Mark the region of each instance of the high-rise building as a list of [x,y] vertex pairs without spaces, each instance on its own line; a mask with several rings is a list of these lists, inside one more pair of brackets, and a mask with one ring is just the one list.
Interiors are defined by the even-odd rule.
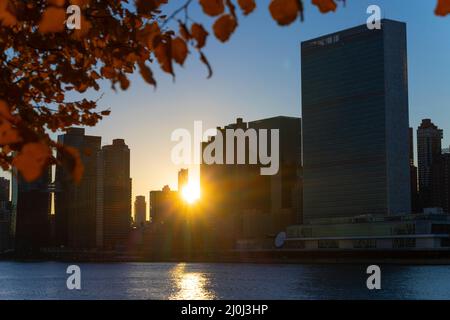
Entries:
[[[202,194],[206,200],[203,204],[209,218],[214,220],[211,224],[211,228],[218,228],[208,230],[217,236],[223,235],[222,239],[215,241],[222,244],[234,245],[236,239],[265,238],[285,229],[289,224],[301,223],[301,118],[279,116],[246,123],[240,118],[233,124],[217,129],[223,141],[223,160],[228,157],[227,146],[230,142],[226,131],[231,129],[234,136],[234,163],[202,163],[200,167],[200,174]],[[275,151],[279,157],[278,171],[272,175],[261,175],[261,168],[267,166],[258,159],[255,163],[250,163],[250,158],[263,152],[260,145],[263,133],[270,138],[272,130],[278,130],[279,143],[279,149]],[[245,163],[238,163],[237,156],[238,144],[243,144],[245,152]],[[203,151],[217,139],[217,135],[212,137],[201,146]],[[267,137],[266,151],[271,149],[272,141]],[[239,128],[243,133],[244,141],[238,134]],[[256,145],[257,149],[250,148],[251,143]]]
[[418,179],[417,166],[415,166],[414,157],[414,139],[413,128],[409,128],[409,148],[410,146],[409,153],[410,164],[411,196],[411,209],[413,213],[418,213],[420,210],[419,202],[418,183]]
[[69,160],[58,152],[57,158],[63,164],[56,167],[55,188],[56,240],[56,244],[72,248],[93,248],[97,246],[99,241],[98,236],[102,231],[99,225],[102,212],[101,203],[98,203],[99,195],[101,191],[101,186],[99,178],[99,161],[98,157],[101,146],[101,137],[85,135],[85,130],[82,128],[70,128],[65,134],[58,136],[58,142],[65,145],[75,148],[79,151],[84,168],[84,172],[81,180],[78,184],[73,181],[71,174],[66,165]]
[[313,220],[356,216],[364,214],[390,214],[411,213],[408,131],[409,126],[408,101],[407,50],[406,23],[383,19],[380,30],[370,30],[364,25],[320,37],[301,43],[303,142],[304,219],[307,224]]
[[424,119],[419,127],[417,131],[417,150],[418,160],[419,182],[419,190],[422,208],[439,206],[439,202],[437,194],[438,190],[434,190],[436,185],[436,181],[433,181],[433,176],[437,176],[433,173],[434,167],[441,157],[442,147],[443,130],[439,129],[430,119]]
[[189,170],[187,169],[180,169],[178,173],[178,190],[180,193],[187,184],[188,184],[189,180]]
[[52,174],[50,165],[40,178],[32,182],[25,181],[17,170],[13,169],[12,192],[12,234],[15,250],[19,252],[37,251],[44,247],[49,246],[50,236],[50,219],[51,195],[49,190]]
[[144,225],[146,221],[146,203],[145,196],[139,195],[141,196],[136,196],[136,198],[134,204],[134,219],[135,225],[139,227],[144,226]]
[[432,182],[431,193],[432,197],[431,199],[433,207],[442,208],[445,213],[450,213],[450,152],[446,152],[445,148],[439,158],[435,158],[432,167]]
[[102,199],[103,203],[103,247],[110,248],[114,248],[125,245],[127,239],[129,235],[131,224],[131,189],[130,166],[130,150],[123,139],[114,139],[112,145],[102,146],[101,157],[103,177],[102,181],[103,185]]
[[11,248],[11,202],[9,201],[10,185],[10,181],[4,177],[0,177],[0,253]]
[[3,201],[9,201],[10,193],[10,181],[7,179],[3,177],[0,177],[0,202]]
[[154,191],[150,191],[149,199],[150,211],[150,217],[151,223],[155,225],[162,224],[166,224],[173,219],[179,210],[179,204],[180,200],[178,192],[170,190],[170,186],[165,185],[162,190]]

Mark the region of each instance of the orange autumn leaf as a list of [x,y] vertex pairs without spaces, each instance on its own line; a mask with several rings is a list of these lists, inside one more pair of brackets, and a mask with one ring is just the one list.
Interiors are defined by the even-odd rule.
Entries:
[[21,142],[21,138],[18,130],[11,125],[10,121],[12,118],[9,107],[7,105],[3,100],[0,100],[0,145],[3,147],[12,144],[16,143]]
[[156,82],[153,76],[153,74],[150,68],[145,65],[145,63],[141,62],[139,62],[138,67],[139,65],[140,73],[141,75],[146,82],[156,87]]
[[84,171],[84,166],[81,159],[80,155],[79,150],[73,147],[69,146],[63,146],[63,149],[66,154],[71,158],[69,159],[65,159],[69,161],[68,162],[69,169],[71,172],[72,179],[73,179],[75,183],[79,183],[81,181]]
[[89,20],[88,20],[82,15],[81,14],[80,21],[80,29],[75,29],[73,35],[74,39],[81,40],[86,36],[92,27],[92,26]]
[[172,41],[172,46],[171,48],[172,52],[172,56],[173,58],[178,64],[183,65],[187,57],[188,53],[188,49],[187,45],[185,41],[179,37],[178,37],[173,40]]
[[44,12],[42,16],[41,20],[39,24],[39,32],[44,33],[51,33],[62,32],[65,27],[65,22],[66,14],[64,9],[60,8],[52,7],[48,7]]
[[327,13],[331,11],[335,11],[337,7],[337,5],[334,0],[312,0],[312,3],[318,7],[321,13]]
[[0,19],[1,25],[6,26],[4,27],[9,27],[13,26],[17,24],[17,20],[15,15],[11,12],[11,5],[8,0],[0,0]]
[[17,129],[12,126],[7,120],[1,119],[0,120],[0,145],[3,146],[13,144],[20,142],[22,140],[19,133]]
[[437,6],[435,10],[435,14],[439,16],[445,16],[449,14],[450,14],[450,0],[438,0]]
[[256,4],[254,0],[238,0],[238,3],[240,7],[244,14],[245,15],[247,15],[254,11],[255,7],[256,9]]
[[70,4],[72,5],[76,5],[82,8],[83,8],[90,4],[90,0],[70,0]]
[[0,119],[4,118],[2,119],[10,120],[11,116],[11,113],[9,108],[7,104],[4,100],[0,100]]
[[167,42],[160,42],[157,46],[154,51],[154,53],[162,70],[166,72],[167,73],[174,75],[172,61],[172,53],[170,44]]
[[214,23],[213,28],[215,35],[220,41],[225,42],[229,39],[231,35],[234,31],[236,29],[237,25],[236,19],[231,15],[227,14],[222,16]]
[[65,0],[48,0],[48,4],[61,7],[64,6],[65,2]]
[[201,4],[203,10],[207,15],[212,16],[217,16],[223,13],[225,9],[224,1],[222,0],[200,0],[200,6]]
[[41,176],[44,168],[46,167],[51,156],[51,152],[49,147],[43,143],[37,143],[35,142],[26,144],[19,153],[13,160],[12,164],[18,169],[20,173],[26,181],[30,182],[35,180]]
[[196,40],[197,44],[196,47],[199,49],[203,48],[205,46],[208,33],[203,27],[203,26],[197,23],[194,23],[191,27],[191,33],[192,37]]
[[279,25],[287,25],[292,23],[297,17],[301,8],[298,0],[272,0],[269,7],[270,12],[274,20],[276,20]]

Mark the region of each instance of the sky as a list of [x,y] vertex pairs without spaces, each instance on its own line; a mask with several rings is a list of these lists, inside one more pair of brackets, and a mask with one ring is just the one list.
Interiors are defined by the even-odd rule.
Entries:
[[[434,16],[435,0],[420,1],[402,0],[347,0],[345,7],[340,3],[336,13],[321,14],[316,7],[310,4],[310,0],[305,0],[305,20],[296,22],[287,27],[281,27],[272,19],[268,10],[269,0],[257,0],[258,8],[254,13],[240,19],[239,26],[228,43],[222,44],[210,35],[205,51],[215,73],[211,79],[207,79],[207,70],[200,62],[194,50],[183,67],[176,67],[176,79],[160,71],[158,65],[152,65],[158,84],[157,90],[146,84],[138,74],[131,77],[131,85],[128,90],[115,92],[105,86],[99,108],[111,108],[111,114],[95,127],[86,129],[87,134],[102,136],[102,145],[109,144],[116,138],[124,138],[131,150],[131,171],[133,200],[136,195],[145,195],[148,202],[149,190],[158,190],[167,184],[173,189],[177,189],[177,172],[182,166],[175,166],[171,160],[171,150],[177,144],[171,141],[171,133],[178,128],[185,128],[193,132],[194,120],[202,121],[204,130],[232,123],[238,116],[250,121],[279,115],[301,117],[301,71],[300,42],[319,36],[366,23],[368,6],[375,4],[381,7],[382,17],[407,22],[408,38],[410,125],[416,129],[423,118],[431,118],[444,132],[444,146],[450,146],[450,17],[445,18]],[[203,15],[196,0],[189,13],[192,18],[210,27],[214,19]],[[163,11],[169,13],[177,7],[173,6],[163,7]],[[194,177],[198,176],[197,167],[191,166],[191,172]]]

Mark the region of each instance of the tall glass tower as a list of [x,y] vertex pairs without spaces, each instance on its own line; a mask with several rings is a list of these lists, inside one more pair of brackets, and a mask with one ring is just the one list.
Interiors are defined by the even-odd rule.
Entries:
[[409,136],[406,23],[389,20],[382,20],[382,28],[378,30],[370,30],[364,25],[303,42],[301,47],[302,61],[302,96],[304,183],[304,220],[307,224],[313,220],[356,216],[366,214],[390,214],[409,213],[411,209],[409,158]]

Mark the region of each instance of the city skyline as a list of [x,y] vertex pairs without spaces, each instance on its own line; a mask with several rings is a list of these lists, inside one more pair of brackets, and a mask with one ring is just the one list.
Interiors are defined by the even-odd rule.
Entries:
[[[431,2],[418,3],[408,6],[390,1],[348,1],[346,7],[341,7],[335,14],[321,15],[316,8],[308,4],[308,13],[303,23],[296,22],[290,27],[280,28],[268,19],[268,10],[257,10],[254,15],[244,19],[241,26],[229,43],[225,46],[212,39],[206,52],[215,72],[211,79],[206,79],[206,70],[196,59],[190,58],[183,70],[178,70],[175,84],[170,77],[155,69],[155,75],[159,81],[157,90],[150,89],[135,74],[129,91],[116,93],[104,87],[105,95],[100,106],[111,106],[112,113],[96,127],[86,129],[88,135],[102,135],[104,144],[110,144],[114,138],[124,138],[131,149],[131,176],[133,180],[133,198],[137,195],[147,195],[149,190],[159,190],[167,184],[176,189],[178,167],[170,162],[170,150],[173,145],[170,140],[170,133],[178,127],[191,129],[195,120],[202,120],[210,127],[231,122],[238,116],[248,119],[260,119],[278,115],[301,117],[300,80],[300,69],[299,48],[302,41],[364,23],[367,18],[366,9],[369,4],[380,5],[384,17],[406,22],[408,26],[408,37],[410,100],[410,127],[417,128],[423,118],[431,118],[445,132],[450,132],[450,124],[439,120],[450,118],[447,103],[450,99],[450,94],[446,88],[450,75],[445,53],[450,50],[449,41],[443,41],[448,20],[435,17],[432,13],[435,4]],[[254,49],[246,51],[238,50],[250,41]],[[198,169],[189,167],[192,177],[198,176]],[[450,138],[444,135],[443,147],[450,145]],[[200,17],[199,9],[195,4],[192,14]],[[234,77],[242,70],[248,70],[238,78]],[[425,79],[439,79],[439,81],[425,81]],[[203,95],[198,99],[199,89]],[[180,108],[181,103],[187,106]]]

